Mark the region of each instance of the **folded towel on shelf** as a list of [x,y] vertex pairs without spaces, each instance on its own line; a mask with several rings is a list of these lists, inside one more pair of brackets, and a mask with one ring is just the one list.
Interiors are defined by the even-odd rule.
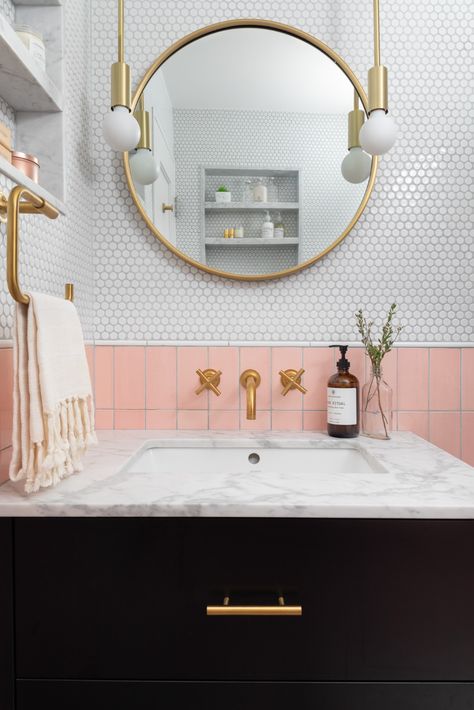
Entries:
[[41,488],[55,485],[62,479],[82,469],[82,458],[89,444],[97,442],[94,427],[94,410],[91,385],[81,325],[73,302],[41,294],[29,294],[29,305],[17,304],[14,331],[13,451],[10,467],[10,478],[15,481],[25,479],[25,492],[36,492]]

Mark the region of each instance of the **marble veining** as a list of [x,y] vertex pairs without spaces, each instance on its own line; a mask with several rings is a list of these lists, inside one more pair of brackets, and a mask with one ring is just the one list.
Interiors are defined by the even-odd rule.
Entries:
[[[0,488],[0,516],[87,516],[266,517],[379,518],[474,518],[474,469],[411,433],[396,433],[389,442],[381,442],[362,437],[351,440],[337,440],[320,433],[257,432],[253,433],[230,432],[194,432],[113,431],[102,432],[99,446],[87,453],[84,471],[64,481],[57,488],[44,490],[28,497],[21,493],[21,485],[8,483]],[[284,473],[274,474],[253,473],[191,474],[185,470],[181,473],[125,473],[124,466],[146,441],[160,447],[223,447],[262,448],[357,448],[365,456],[377,461],[385,471],[361,474],[318,471],[314,477],[298,474],[297,465]]]

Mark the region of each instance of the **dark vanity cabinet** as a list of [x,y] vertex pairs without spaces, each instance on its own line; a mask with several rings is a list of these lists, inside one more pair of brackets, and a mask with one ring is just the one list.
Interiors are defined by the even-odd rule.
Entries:
[[[143,710],[158,707],[240,710],[296,708],[300,710],[462,710],[474,707],[474,521],[188,518],[31,518],[0,521],[2,544],[0,551],[0,709],[5,710],[104,710]],[[274,605],[282,595],[286,604],[302,606],[302,616],[206,616],[206,605],[220,605],[227,595],[230,604]]]

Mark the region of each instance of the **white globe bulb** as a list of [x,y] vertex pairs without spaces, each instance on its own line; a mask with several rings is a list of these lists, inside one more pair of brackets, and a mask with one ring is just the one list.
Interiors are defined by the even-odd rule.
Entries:
[[144,185],[152,184],[159,177],[159,169],[151,151],[147,149],[139,149],[130,155],[130,169],[135,182]]
[[131,150],[136,146],[140,139],[140,128],[138,123],[132,113],[124,106],[117,106],[105,116],[103,123],[103,137],[110,147],[117,151],[124,152]]
[[372,111],[367,121],[363,125],[359,134],[359,138],[362,148],[368,153],[372,155],[381,155],[387,152],[394,145],[397,134],[397,126],[391,117],[382,108]]
[[363,182],[369,177],[370,173],[372,160],[370,156],[359,147],[357,146],[351,148],[343,160],[341,166],[341,172],[346,181],[354,184]]

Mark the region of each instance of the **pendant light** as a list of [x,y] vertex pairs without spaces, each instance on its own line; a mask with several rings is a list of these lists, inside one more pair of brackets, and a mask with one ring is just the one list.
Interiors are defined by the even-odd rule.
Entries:
[[372,160],[370,156],[362,150],[359,140],[359,133],[365,119],[365,112],[359,108],[359,98],[356,90],[354,90],[354,106],[352,111],[348,115],[348,153],[343,160],[341,166],[341,171],[344,178],[348,182],[357,184],[365,181],[368,177],[370,173]]
[[381,155],[390,150],[396,140],[397,130],[396,124],[388,113],[388,81],[387,68],[380,64],[380,33],[379,0],[373,0],[374,42],[374,66],[368,71],[368,81],[369,117],[362,127],[360,133],[360,144],[365,151],[373,155]]
[[144,185],[149,185],[156,181],[159,175],[159,169],[152,152],[150,124],[150,116],[149,112],[145,110],[143,92],[139,98],[138,109],[134,114],[140,128],[141,137],[134,151],[130,153],[130,169],[135,182]]
[[111,66],[111,110],[105,117],[103,124],[103,135],[106,142],[115,150],[123,152],[131,150],[136,146],[140,139],[140,127],[131,112],[130,67],[124,62],[124,0],[118,0],[118,61]]

